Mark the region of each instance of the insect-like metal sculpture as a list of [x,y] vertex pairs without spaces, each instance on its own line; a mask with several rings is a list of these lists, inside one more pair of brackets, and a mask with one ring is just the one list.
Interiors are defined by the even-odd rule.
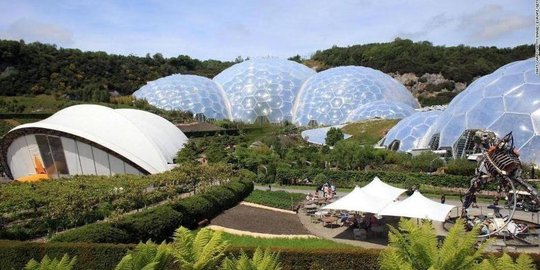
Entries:
[[502,230],[511,221],[516,209],[516,187],[525,188],[531,195],[531,203],[540,207],[540,200],[538,192],[534,187],[521,178],[522,166],[517,152],[514,146],[513,136],[511,132],[499,140],[494,133],[486,131],[477,131],[474,136],[475,147],[477,151],[481,152],[477,159],[478,163],[475,176],[472,180],[469,188],[464,197],[462,212],[462,217],[467,217],[467,209],[471,206],[474,201],[476,194],[483,189],[488,184],[494,182],[498,184],[498,193],[493,204],[498,204],[498,200],[503,194],[512,200],[509,205],[511,209],[509,216],[506,219],[506,223],[500,228],[488,234],[495,234]]

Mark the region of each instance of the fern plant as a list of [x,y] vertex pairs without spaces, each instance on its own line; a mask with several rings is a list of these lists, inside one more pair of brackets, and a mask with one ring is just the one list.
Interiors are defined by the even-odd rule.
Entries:
[[222,264],[222,269],[225,270],[282,270],[281,265],[279,262],[279,254],[271,252],[269,248],[268,248],[263,251],[259,248],[257,248],[253,255],[254,256],[250,259],[243,250],[238,258],[225,258]]
[[135,248],[122,258],[122,259],[115,268],[115,270],[165,270],[168,264],[172,257],[169,253],[169,249],[165,243],[158,245],[155,244],[149,240],[145,243],[138,244]]
[[76,262],[76,257],[70,258],[67,254],[63,254],[65,255],[59,260],[57,258],[51,259],[46,255],[42,258],[41,262],[37,262],[36,260],[32,259],[27,263],[24,269],[27,270],[72,270]]
[[188,229],[181,227],[175,231],[174,240],[170,245],[169,251],[181,269],[188,270],[213,270],[218,268],[219,264],[225,256],[225,251],[230,244],[222,238],[222,232],[218,231],[213,231],[207,228],[202,229],[194,236]]
[[381,252],[380,258],[380,269],[385,270],[405,270],[428,269],[447,270],[468,269],[481,270],[485,269],[506,270],[515,270],[536,269],[529,255],[521,254],[515,263],[510,256],[505,254],[499,258],[488,258],[482,259],[482,254],[486,246],[490,242],[486,242],[476,247],[479,228],[475,228],[471,231],[466,231],[461,220],[457,221],[455,226],[451,228],[443,243],[439,246],[434,229],[430,222],[425,222],[420,226],[416,225],[413,220],[401,219],[399,223],[399,230],[393,227],[390,228],[389,237],[389,248]]

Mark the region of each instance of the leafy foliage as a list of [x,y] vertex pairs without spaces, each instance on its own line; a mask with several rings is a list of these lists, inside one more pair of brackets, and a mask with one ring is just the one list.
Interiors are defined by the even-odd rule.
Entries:
[[333,127],[328,130],[325,140],[326,145],[330,146],[334,146],[337,142],[344,139],[344,135],[342,131],[338,128]]
[[66,254],[59,260],[55,257],[52,261],[46,254],[40,262],[38,262],[33,259],[28,262],[24,269],[27,270],[72,270],[76,262],[76,257],[71,258]]
[[142,86],[148,81],[176,73],[201,75],[208,77],[212,77],[234,63],[212,60],[202,61],[183,55],[167,58],[158,53],[152,56],[148,54],[144,57],[114,55],[110,55],[104,52],[83,52],[77,49],[70,49],[58,48],[54,45],[43,44],[38,42],[27,44],[23,41],[16,41],[0,40],[0,71],[2,71],[0,78],[0,95],[14,96],[12,95],[47,94],[67,95],[77,100],[100,100],[111,91],[116,91],[123,95],[128,95]]
[[186,269],[201,270],[205,269],[210,270],[216,269],[220,262],[225,256],[225,251],[228,246],[228,243],[222,239],[222,233],[218,231],[213,231],[207,228],[201,229],[194,237],[188,229],[182,227],[177,229],[174,235],[174,241],[171,247],[171,253],[174,257],[176,261],[182,269]]
[[491,258],[482,260],[482,256],[486,243],[476,247],[479,228],[477,227],[471,231],[467,232],[462,220],[458,220],[450,230],[442,244],[438,243],[434,229],[430,222],[424,222],[421,226],[416,225],[414,220],[410,219],[401,219],[399,226],[399,230],[391,226],[389,234],[389,244],[390,248],[382,251],[380,257],[380,266],[382,270],[397,269],[446,269],[450,270],[457,269],[534,269],[531,258],[526,255],[518,259],[515,264],[510,255],[504,254],[498,259]]
[[168,265],[172,262],[172,257],[169,252],[167,244],[162,243],[161,245],[157,245],[150,241],[145,242],[147,243],[142,243],[138,244],[135,248],[122,258],[122,259],[115,268],[115,270],[166,270]]
[[264,250],[257,248],[253,254],[253,258],[251,260],[247,254],[242,251],[238,258],[227,258],[223,261],[221,269],[228,270],[280,270],[282,269],[281,265],[279,261],[279,253],[274,253],[268,248]]
[[334,47],[321,51],[317,51],[311,58],[327,68],[346,65],[355,65],[366,66],[386,72],[413,73],[417,74],[434,73],[441,73],[447,78],[460,82],[470,82],[476,77],[488,74],[503,65],[511,62],[528,58],[534,56],[534,47],[530,45],[522,45],[514,48],[478,47],[472,47],[461,45],[452,47],[436,46],[427,41],[414,42],[407,39],[396,38],[393,42],[385,43],[376,43],[346,47]]

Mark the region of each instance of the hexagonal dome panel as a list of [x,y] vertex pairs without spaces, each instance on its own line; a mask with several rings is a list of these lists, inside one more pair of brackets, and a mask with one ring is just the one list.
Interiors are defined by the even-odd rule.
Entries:
[[441,115],[426,134],[421,143],[422,147],[426,147],[433,136],[439,132],[439,147],[452,147],[465,130],[472,129],[487,129],[493,131],[500,137],[511,131],[513,132],[515,145],[522,154],[522,160],[526,162],[533,161],[540,165],[540,155],[534,155],[532,149],[539,149],[540,140],[536,138],[540,135],[540,106],[540,76],[534,74],[535,64],[534,58],[521,61],[517,61],[504,66],[492,73],[478,79],[452,100],[448,107]]
[[[388,75],[380,71],[365,67],[354,66],[332,68],[321,72],[313,76],[305,82],[295,101],[293,112],[293,123],[300,125],[306,125],[314,120],[320,125],[335,125],[345,123],[351,112],[356,109],[371,102],[382,100],[402,102],[413,108],[419,108],[419,103],[405,87]],[[339,110],[339,114],[334,111]]]
[[201,76],[175,74],[149,82],[138,90],[133,93],[133,96],[138,99],[146,99],[152,105],[165,110],[179,110],[192,112],[194,115],[201,114],[208,118],[219,119],[231,119],[229,104],[224,92],[216,83],[209,79]]
[[376,118],[385,119],[402,119],[411,115],[416,112],[414,110],[411,106],[401,102],[382,100],[380,101],[371,102],[352,111],[347,118],[345,122],[351,122],[363,120]]
[[315,73],[312,69],[292,61],[270,58],[272,59],[255,59],[236,64],[217,75],[213,80],[222,86],[231,104],[231,111],[233,120],[237,120],[252,123],[261,118],[265,118],[272,123],[278,123],[284,121],[291,121],[292,118],[291,111],[294,99],[304,81]]
[[441,115],[442,111],[428,111],[424,112],[417,112],[403,119],[390,129],[385,137],[383,145],[388,147],[393,141],[398,140],[399,142],[399,147],[398,151],[409,151],[413,149],[419,148],[420,141],[430,127],[437,119]]

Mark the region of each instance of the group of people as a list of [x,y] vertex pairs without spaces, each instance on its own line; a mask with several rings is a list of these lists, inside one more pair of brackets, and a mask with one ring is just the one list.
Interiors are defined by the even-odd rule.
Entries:
[[316,190],[316,193],[322,192],[322,197],[328,199],[332,199],[333,197],[336,193],[336,187],[328,182],[318,186]]

